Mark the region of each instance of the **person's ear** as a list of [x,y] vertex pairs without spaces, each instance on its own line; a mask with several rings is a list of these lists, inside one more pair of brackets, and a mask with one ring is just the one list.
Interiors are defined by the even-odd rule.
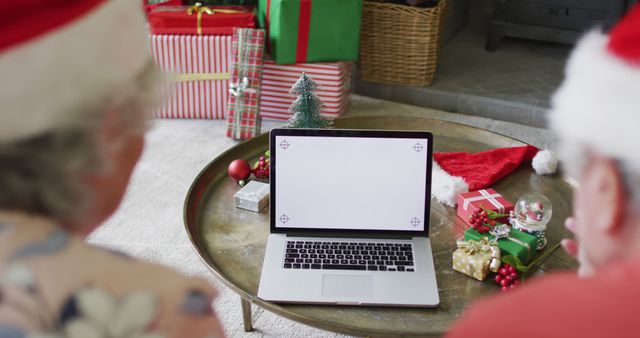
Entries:
[[610,234],[617,232],[621,227],[626,208],[626,199],[623,181],[616,162],[608,158],[596,154],[592,154],[589,168],[587,168],[583,178],[581,190],[591,201],[589,215],[592,219],[590,221],[594,227],[602,232]]

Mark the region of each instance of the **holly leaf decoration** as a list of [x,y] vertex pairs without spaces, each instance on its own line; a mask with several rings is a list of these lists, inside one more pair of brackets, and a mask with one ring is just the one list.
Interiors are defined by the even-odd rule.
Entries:
[[506,264],[508,264],[514,267],[519,272],[524,274],[525,273],[529,270],[529,266],[524,265],[521,260],[517,256],[513,255],[506,255],[502,257],[501,261]]
[[487,209],[483,206],[481,204],[480,208],[486,212],[489,219],[490,219],[494,220],[500,218],[507,217],[510,215],[506,214],[501,214],[497,212]]

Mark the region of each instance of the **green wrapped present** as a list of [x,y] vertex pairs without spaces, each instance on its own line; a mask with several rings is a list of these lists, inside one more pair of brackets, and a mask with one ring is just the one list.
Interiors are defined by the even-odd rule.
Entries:
[[474,240],[478,241],[485,237],[490,240],[492,240],[497,237],[499,238],[497,242],[503,256],[506,255],[514,255],[520,258],[520,259],[525,265],[536,255],[537,237],[521,231],[513,229],[503,224],[494,227],[490,233],[480,233],[472,228],[465,231],[464,236],[464,240]]
[[259,0],[258,11],[258,19],[261,27],[267,31],[267,47],[270,51],[271,56],[277,64],[285,64],[330,61],[352,61],[358,59],[362,5],[362,0]]

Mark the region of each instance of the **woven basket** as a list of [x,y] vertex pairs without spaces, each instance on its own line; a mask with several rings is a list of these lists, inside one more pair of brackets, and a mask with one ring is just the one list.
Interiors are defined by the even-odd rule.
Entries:
[[370,1],[365,0],[363,5],[360,52],[359,73],[362,80],[381,83],[426,86],[431,84],[436,68],[442,17],[446,4],[446,0],[440,0],[436,7],[424,8]]

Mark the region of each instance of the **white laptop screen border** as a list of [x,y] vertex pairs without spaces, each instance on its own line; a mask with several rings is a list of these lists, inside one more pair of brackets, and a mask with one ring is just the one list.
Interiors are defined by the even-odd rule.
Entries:
[[[277,128],[271,130],[270,135],[271,170],[270,173],[270,204],[269,209],[270,229],[271,233],[289,233],[308,234],[312,233],[325,234],[331,233],[332,235],[345,234],[355,234],[359,235],[368,234],[378,236],[387,236],[391,235],[429,237],[430,216],[432,164],[433,144],[433,134],[427,131],[397,131],[375,130],[331,129],[289,129]],[[297,136],[320,137],[346,137],[369,138],[406,138],[427,139],[427,163],[425,191],[425,202],[424,229],[420,231],[396,230],[371,230],[349,229],[305,228],[276,227],[275,211],[276,209],[276,186],[275,175],[277,159],[277,148],[275,142],[276,136]]]

